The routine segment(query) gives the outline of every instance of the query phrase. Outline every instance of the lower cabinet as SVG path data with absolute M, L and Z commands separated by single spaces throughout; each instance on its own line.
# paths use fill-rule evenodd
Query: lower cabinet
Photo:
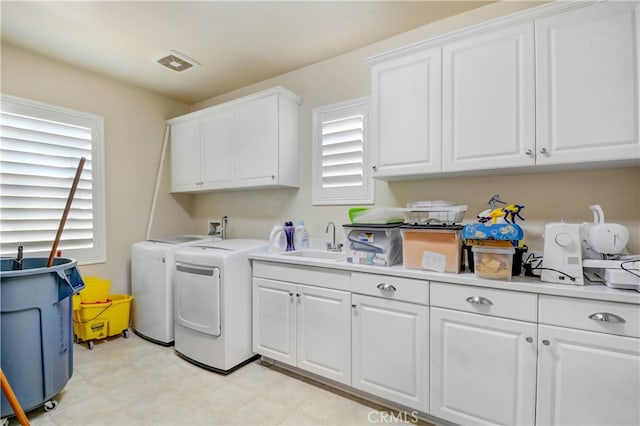
M 538 374 L 537 425 L 640 425 L 640 305 L 582 300 L 549 296 L 540 296 L 540 319 L 538 343 Z
M 535 425 L 536 359 L 537 325 L 532 323 L 431 307 L 431 361 L 430 414 L 460 424 Z
M 349 292 L 259 278 L 253 278 L 253 350 L 257 353 L 347 385 L 351 385 L 351 305 Z
M 352 366 L 353 372 L 352 387 L 417 410 L 428 412 L 428 323 L 429 311 L 427 306 L 356 294 L 352 294 L 352 351 L 353 359 Z

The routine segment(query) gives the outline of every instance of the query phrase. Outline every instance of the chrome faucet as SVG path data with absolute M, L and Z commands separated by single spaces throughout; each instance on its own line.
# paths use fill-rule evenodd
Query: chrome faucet
M 327 225 L 325 233 L 329 233 L 329 228 L 332 227 L 332 241 L 328 243 L 327 244 L 327 250 L 329 251 L 340 252 L 342 248 L 343 245 L 341 244 L 336 245 L 335 230 L 335 225 L 334 223 L 330 221 Z

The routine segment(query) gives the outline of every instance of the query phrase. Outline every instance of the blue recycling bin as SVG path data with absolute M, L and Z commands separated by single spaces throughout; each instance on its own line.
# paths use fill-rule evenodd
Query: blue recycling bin
M 21 265 L 13 259 L 1 259 L 0 285 L 1 325 L 1 367 L 24 411 L 30 411 L 43 405 L 49 401 L 63 389 L 73 373 L 72 295 L 77 293 L 85 287 L 75 260 L 67 258 L 55 258 L 53 266 L 47 267 L 48 258 L 23 258 Z M 2 418 L 14 415 L 12 408 L 3 394 L 0 403 Z

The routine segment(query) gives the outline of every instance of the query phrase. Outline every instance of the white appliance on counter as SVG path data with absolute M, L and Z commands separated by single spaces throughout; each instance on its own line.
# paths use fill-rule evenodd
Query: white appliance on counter
M 212 242 L 179 249 L 175 255 L 175 350 L 180 356 L 201 367 L 224 374 L 227 374 L 258 357 L 252 352 L 252 269 L 248 254 L 255 251 L 267 251 L 269 241 L 248 239 L 230 239 L 217 242 Z
M 131 282 L 133 299 L 132 320 L 133 331 L 138 335 L 149 341 L 166 346 L 172 345 L 174 341 L 173 285 L 174 265 L 173 257 L 176 250 L 183 247 L 204 242 L 218 241 L 221 239 L 204 235 L 178 235 L 165 238 L 144 240 L 133 244 L 131 251 Z

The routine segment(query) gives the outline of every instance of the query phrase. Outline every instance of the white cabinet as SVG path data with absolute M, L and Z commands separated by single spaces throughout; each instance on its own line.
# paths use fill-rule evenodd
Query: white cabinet
M 600 162 L 610 160 L 640 159 L 639 123 L 640 119 L 639 101 L 640 87 L 639 58 L 640 41 L 639 37 L 640 5 L 637 1 L 614 1 L 601 3 L 541 19 L 536 21 L 537 153 L 537 164 L 552 164 L 590 162 Z
M 428 412 L 428 307 L 384 298 L 353 294 L 352 299 L 353 308 L 352 331 L 353 376 L 352 381 L 353 387 L 413 409 Z
M 606 302 L 578 300 L 551 296 L 540 296 L 540 309 L 537 414 L 537 425 L 640 425 L 640 338 L 640 306 L 636 305 Z
M 374 177 L 381 178 L 388 176 L 408 176 L 441 171 L 441 47 L 436 47 L 397 57 L 372 65 L 372 130 L 371 139 L 374 150 Z
M 640 399 L 640 339 L 541 325 L 539 329 L 539 358 L 537 420 L 537 425 L 640 425 L 640 409 L 638 403 Z
M 442 168 L 444 172 L 502 168 L 535 165 L 535 127 L 534 25 L 532 21 L 500 30 L 480 33 L 443 46 L 443 109 Z
M 607 1 L 590 3 L 556 2 L 370 58 L 372 86 L 372 143 L 377 152 L 374 177 L 390 180 L 436 176 L 442 173 L 457 174 L 490 170 L 554 170 L 640 164 L 640 41 L 639 37 L 640 5 L 638 1 Z
M 253 277 L 253 350 L 262 355 L 305 370 L 347 385 L 351 385 L 351 308 L 350 293 L 342 291 Z
M 505 298 L 500 297 L 500 290 L 492 290 L 438 283 L 432 283 L 431 302 L 430 414 L 460 424 L 534 425 L 535 419 L 537 326 L 536 322 L 528 322 L 492 316 L 514 311 L 530 312 L 536 305 L 536 297 L 527 295 L 519 301 L 517 292 L 505 292 Z M 463 309 L 469 312 L 463 312 L 452 309 Z M 467 296 L 458 301 L 462 294 Z
M 171 186 L 173 192 L 187 192 L 268 187 L 298 187 L 298 112 L 301 99 L 296 95 L 282 88 L 272 89 L 169 120 L 171 127 Z
M 200 171 L 201 166 L 200 163 L 201 158 L 200 151 L 200 123 L 198 119 L 191 119 L 171 125 L 171 183 L 173 192 L 199 190 L 202 181 Z

